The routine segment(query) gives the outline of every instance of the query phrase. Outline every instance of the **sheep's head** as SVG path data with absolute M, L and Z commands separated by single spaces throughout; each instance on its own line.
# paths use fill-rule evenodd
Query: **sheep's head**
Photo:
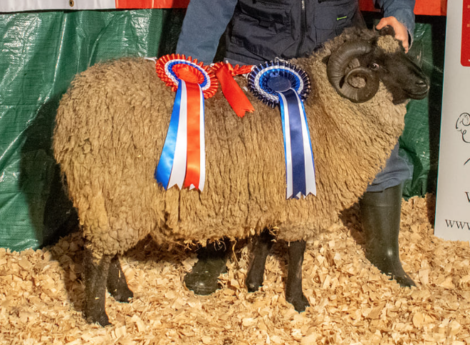
M 346 42 L 328 58 L 327 74 L 330 82 L 340 95 L 357 103 L 368 101 L 375 95 L 379 87 L 380 80 L 392 95 L 394 104 L 399 104 L 410 98 L 415 99 L 422 99 L 427 95 L 429 88 L 428 80 L 421 70 L 405 53 L 403 48 L 399 42 L 393 38 L 394 30 L 388 27 L 371 40 Z

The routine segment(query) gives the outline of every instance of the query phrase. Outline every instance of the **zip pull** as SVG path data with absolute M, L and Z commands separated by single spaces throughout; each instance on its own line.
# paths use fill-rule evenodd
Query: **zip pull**
M 306 9 L 306 5 L 305 0 L 301 0 L 301 11 L 300 15 L 301 15 L 300 21 L 301 19 L 300 32 L 300 42 L 297 48 L 297 56 L 298 56 L 302 55 L 300 54 L 305 38 L 305 36 L 307 32 L 307 26 Z

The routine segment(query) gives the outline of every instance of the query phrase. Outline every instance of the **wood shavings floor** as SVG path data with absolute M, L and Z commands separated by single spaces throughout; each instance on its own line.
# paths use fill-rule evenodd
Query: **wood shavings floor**
M 222 289 L 210 296 L 196 296 L 182 285 L 183 274 L 196 262 L 195 254 L 180 248 L 167 252 L 152 243 L 142 243 L 122 259 L 123 268 L 130 287 L 136 294 L 131 304 L 120 304 L 108 295 L 106 307 L 113 326 L 104 328 L 86 323 L 82 316 L 84 293 L 81 237 L 75 232 L 47 250 L 27 250 L 20 253 L 0 249 L 0 344 L 68 344 L 221 344 L 303 344 L 444 344 L 461 345 L 470 344 L 470 243 L 445 241 L 433 236 L 434 197 L 423 198 L 413 198 L 403 203 L 400 240 L 401 246 L 400 254 L 406 270 L 417 284 L 419 288 L 403 289 L 383 275 L 365 259 L 356 208 L 346 212 L 344 219 L 308 245 L 303 268 L 304 291 L 312 306 L 300 315 L 284 299 L 286 244 L 276 244 L 274 254 L 268 258 L 264 286 L 258 293 L 248 293 L 244 285 L 249 258 L 249 246 L 240 247 L 229 264 L 229 272 L 221 277 Z

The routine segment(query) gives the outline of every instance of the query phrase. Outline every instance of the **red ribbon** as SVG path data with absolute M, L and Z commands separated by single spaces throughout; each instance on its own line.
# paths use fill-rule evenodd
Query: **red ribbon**
M 200 174 L 200 154 L 201 156 L 200 147 L 200 119 L 201 115 L 200 112 L 201 92 L 200 87 L 197 83 L 186 82 L 187 94 L 187 104 L 188 108 L 187 117 L 187 163 L 186 174 L 183 186 L 185 188 L 189 188 L 192 184 L 197 189 L 199 189 Z
M 186 174 L 183 186 L 183 188 L 188 188 L 192 185 L 197 189 L 199 189 L 200 174 L 200 154 L 200 119 L 201 115 L 200 111 L 201 101 L 201 90 L 199 84 L 204 80 L 202 74 L 190 66 L 188 65 L 180 65 L 175 68 L 174 71 L 178 78 L 186 82 L 187 100 L 187 153 Z
M 222 92 L 232 108 L 239 117 L 243 117 L 246 112 L 254 112 L 254 109 L 252 105 L 245 94 L 233 78 L 236 75 L 250 73 L 252 66 L 241 66 L 237 65 L 234 67 L 229 63 L 225 63 L 221 62 L 214 65 L 211 68 L 214 72 L 221 85 Z

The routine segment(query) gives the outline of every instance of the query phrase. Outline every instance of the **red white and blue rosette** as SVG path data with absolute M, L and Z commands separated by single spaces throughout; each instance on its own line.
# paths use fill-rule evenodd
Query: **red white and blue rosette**
M 161 183 L 166 190 L 177 184 L 180 189 L 185 188 L 203 190 L 205 181 L 205 151 L 204 128 L 204 98 L 211 98 L 217 90 L 218 84 L 214 74 L 204 65 L 183 55 L 171 54 L 158 59 L 156 63 L 156 70 L 158 75 L 176 94 L 169 127 L 163 149 L 155 173 L 155 177 L 158 183 Z
M 315 171 L 313 154 L 307 120 L 303 103 L 311 89 L 310 79 L 304 70 L 285 61 L 278 60 L 260 65 L 254 67 L 248 78 L 249 89 L 263 102 L 272 107 L 280 104 L 284 141 L 286 173 L 286 198 L 298 198 L 311 194 L 316 195 Z

